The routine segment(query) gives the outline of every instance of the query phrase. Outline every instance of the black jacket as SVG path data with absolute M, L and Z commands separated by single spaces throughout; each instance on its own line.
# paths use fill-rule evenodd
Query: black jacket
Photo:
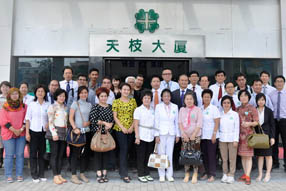
M 261 127 L 262 127 L 263 130 L 265 134 L 269 135 L 270 140 L 271 138 L 275 138 L 275 124 L 273 112 L 271 109 L 265 106 L 264 115 L 264 122 Z M 259 132 L 257 126 L 256 128 L 256 132 Z
M 177 105 L 178 106 L 178 110 L 179 109 L 185 105 L 182 105 L 181 98 L 181 89 L 176 89 L 178 90 L 173 91 L 171 97 L 171 102 Z M 192 93 L 194 98 L 195 103 L 196 107 L 198 105 L 196 93 L 189 89 L 187 89 L 185 93 L 185 94 L 188 93 Z

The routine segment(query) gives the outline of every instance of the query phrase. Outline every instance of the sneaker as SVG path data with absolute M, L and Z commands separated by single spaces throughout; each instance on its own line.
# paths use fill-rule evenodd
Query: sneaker
M 170 182 L 174 182 L 174 178 L 172 177 L 167 177 L 168 181 Z
M 138 180 L 143 183 L 147 183 L 148 181 L 143 175 L 142 177 L 138 177 Z
M 39 183 L 40 181 L 40 179 L 32 179 L 32 182 L 35 183 Z
M 227 183 L 228 177 L 226 174 L 223 174 L 223 176 L 221 180 L 222 183 Z
M 234 177 L 230 176 L 227 178 L 227 183 L 230 184 L 234 183 L 235 182 Z
M 154 181 L 154 179 L 149 175 L 144 177 L 149 181 Z
M 159 179 L 160 182 L 165 182 L 165 177 L 161 176 Z
M 41 183 L 42 182 L 46 182 L 47 180 L 47 178 L 40 178 Z

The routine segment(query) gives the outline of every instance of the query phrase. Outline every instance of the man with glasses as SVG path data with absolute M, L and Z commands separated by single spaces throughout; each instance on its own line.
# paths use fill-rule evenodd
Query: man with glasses
M 238 98 L 238 96 L 239 95 L 235 94 L 235 88 L 234 83 L 230 82 L 229 82 L 225 83 L 226 96 L 227 95 L 229 96 L 232 97 L 234 104 L 233 106 L 232 104 L 232 110 L 235 111 L 236 111 L 236 110 L 241 104 L 241 103 Z M 222 97 L 219 101 L 219 107 L 220 111 L 223 111 L 223 109 L 221 105 L 221 101 Z
M 162 74 L 163 81 L 161 81 L 160 87 L 162 90 L 167 88 L 167 90 L 168 88 L 171 92 L 180 88 L 178 83 L 174 81 L 172 81 L 172 70 L 168 68 L 164 68 L 166 69 L 163 69 Z
M 46 102 L 47 101 L 51 104 L 53 104 L 55 102 L 54 98 L 54 94 L 56 90 L 60 87 L 59 83 L 60 82 L 56 80 L 52 80 L 51 82 L 50 80 L 50 83 L 48 87 L 49 91 L 47 94 L 47 98 Z
M 272 91 L 269 96 L 272 102 L 274 109 L 274 116 L 276 129 L 275 132 L 275 143 L 273 147 L 273 155 L 272 153 L 273 159 L 273 168 L 279 168 L 279 160 L 278 156 L 279 152 L 278 145 L 279 147 L 279 135 L 281 135 L 284 152 L 284 169 L 286 173 L 286 91 L 284 88 L 283 90 L 285 83 L 285 77 L 281 75 L 278 76 L 276 76 L 274 80 L 274 84 L 276 88 L 276 90 Z

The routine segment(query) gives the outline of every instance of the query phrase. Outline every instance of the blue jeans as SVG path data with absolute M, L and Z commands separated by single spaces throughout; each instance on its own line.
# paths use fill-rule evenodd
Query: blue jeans
M 12 173 L 13 167 L 14 156 L 16 156 L 16 177 L 21 176 L 23 175 L 24 159 L 24 151 L 26 140 L 25 141 L 25 136 L 22 136 L 18 138 L 12 138 L 8 140 L 5 140 L 3 141 L 5 152 L 4 166 L 5 170 L 5 176 L 8 178 L 12 177 Z

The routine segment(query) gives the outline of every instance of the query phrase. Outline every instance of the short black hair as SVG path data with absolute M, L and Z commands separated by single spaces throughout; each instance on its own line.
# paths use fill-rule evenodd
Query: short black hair
M 261 82 L 262 85 L 263 83 L 261 79 L 254 79 L 252 83 L 252 87 L 254 84 L 254 83 L 259 82 Z
M 26 82 L 21 82 L 19 86 L 19 90 L 22 85 L 26 85 L 29 90 L 29 84 Z
M 107 79 L 108 80 L 111 82 L 112 82 L 112 79 L 108 76 L 104 76 L 102 79 L 102 83 L 103 81 L 103 80 Z
M 77 79 L 80 79 L 78 78 L 83 77 L 87 80 L 88 79 L 87 76 L 81 73 L 77 75 Z
M 226 75 L 225 71 L 221 70 L 217 70 L 215 73 L 215 77 L 216 76 L 221 73 L 225 74 L 223 75 L 226 76 Z
M 137 74 L 136 76 L 137 77 L 135 78 L 140 77 L 144 78 L 145 77 L 141 74 Z
M 83 90 L 87 90 L 85 91 L 89 92 L 89 89 L 85 86 L 81 86 L 78 88 L 77 99 L 78 101 L 80 98 L 80 94 Z
M 200 82 L 203 77 L 207 77 L 207 78 L 209 82 L 209 77 L 206 75 L 202 75 L 204 76 L 200 76 L 199 80 Z
M 258 108 L 258 101 L 263 97 L 265 101 L 266 104 L 266 97 L 263 93 L 259 93 L 257 94 L 255 100 L 256 98 L 256 104 Z
M 231 96 L 227 95 L 226 95 L 222 97 L 221 102 L 221 106 L 223 106 L 223 102 L 228 99 L 228 101 L 229 99 L 232 107 L 234 103 L 233 101 L 233 98 Z
M 67 92 L 64 90 L 60 88 L 59 88 L 55 91 L 54 96 L 54 100 L 57 101 L 58 96 L 64 93 L 65 95 L 65 101 L 67 101 L 68 97 Z
M 178 78 L 179 81 L 181 77 L 184 76 L 188 78 L 188 75 L 186 74 L 180 74 Z
M 158 75 L 153 75 L 151 78 L 151 82 L 153 79 L 154 78 L 158 78 L 161 82 L 161 77 Z
M 285 77 L 283 75 L 279 75 L 274 78 L 274 81 L 275 83 L 278 78 L 284 79 L 283 80 L 285 84 Z
M 203 98 L 204 94 L 209 94 L 211 97 L 212 99 L 213 95 L 213 91 L 209 89 L 205 89 L 204 91 L 203 89 L 202 96 Z
M 165 67 L 167 68 L 163 68 L 162 72 L 163 74 L 163 71 L 168 70 L 173 71 L 171 70 L 173 69 L 169 68 Z
M 38 89 L 42 88 L 43 89 L 45 93 L 44 100 L 47 100 L 47 89 L 44 85 L 40 84 L 36 86 L 34 90 L 34 97 L 35 95 L 34 100 L 35 101 L 39 100 L 38 99 L 36 93 Z
M 167 89 L 164 89 L 161 93 L 161 99 L 163 102 L 163 94 L 165 93 L 169 93 L 172 99 L 172 94 L 170 90 L 166 88 Z
M 264 70 L 264 72 L 263 70 L 260 74 L 260 78 L 263 74 L 269 75 L 267 76 L 270 77 L 270 73 L 269 72 Z
M 71 71 L 73 75 L 73 71 L 72 67 L 68 66 L 65 66 L 62 71 L 62 73 L 66 72 L 64 71 L 68 69 L 71 70 Z
M 119 88 L 120 90 L 124 87 L 122 86 L 128 86 L 131 91 L 131 86 L 127 83 L 123 82 L 125 83 L 121 83 Z
M 249 90 L 244 89 L 246 90 L 240 90 L 238 94 L 238 98 L 240 102 L 240 98 L 243 93 L 248 97 L 248 101 L 250 101 L 251 98 L 251 94 L 247 91 Z
M 226 88 L 227 85 L 231 83 L 231 85 L 232 83 L 234 87 L 235 85 L 233 82 L 229 81 L 230 82 L 226 82 L 224 87 Z
M 99 74 L 99 70 L 96 68 L 92 68 L 89 70 L 89 74 L 90 74 L 95 71 L 96 72 Z
M 189 74 L 189 78 L 192 74 L 196 74 L 199 78 L 200 76 L 198 71 L 197 71 L 191 71 Z
M 153 99 L 153 94 L 151 90 L 144 90 L 141 94 L 141 99 L 143 102 L 143 98 L 146 96 L 152 97 L 151 98 L 151 102 Z
M 239 77 L 244 77 L 246 80 L 246 75 L 242 73 L 237 74 L 235 75 L 235 79 L 238 80 Z
M 12 87 L 11 83 L 7 81 L 2 81 L 0 85 L 0 88 L 4 85 L 9 87 L 10 89 Z M 0 91 L 1 91 L 1 90 L 0 89 Z

